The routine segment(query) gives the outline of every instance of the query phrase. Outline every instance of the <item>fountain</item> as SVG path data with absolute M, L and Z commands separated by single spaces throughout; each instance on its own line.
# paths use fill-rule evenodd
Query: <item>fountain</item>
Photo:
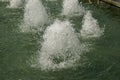
M 82 4 L 79 4 L 78 0 L 64 0 L 63 3 L 62 15 L 68 16 L 72 17 L 70 16 L 78 15 L 82 15 L 85 11 L 84 6 L 83 8 Z
M 85 15 L 84 15 L 82 27 L 81 32 L 80 30 L 82 38 L 95 38 L 99 37 L 103 34 L 104 30 L 104 29 L 99 27 L 99 24 L 97 20 L 92 17 L 91 11 L 87 11 Z
M 39 55 L 38 59 L 38 63 L 39 63 L 37 66 L 44 70 L 48 69 L 65 68 L 71 67 L 75 66 L 75 62 L 80 59 L 80 55 L 84 52 L 82 51 L 87 51 L 86 45 L 82 43 L 81 43 L 76 34 L 73 28 L 71 23 L 67 20 L 64 21 L 56 20 L 53 24 L 48 27 L 47 28 L 44 35 L 43 34 L 44 43 L 43 41 L 41 50 L 38 51 L 38 55 L 37 56 Z
M 23 3 L 22 4 L 22 0 L 10 0 L 10 5 L 6 6 L 9 8 L 17 8 L 21 7 Z
M 58 1 L 56 0 L 45 0 L 48 1 Z
M 28 31 L 32 29 L 36 29 L 40 27 L 41 26 L 42 26 L 48 22 L 48 15 L 45 9 L 45 8 L 40 0 L 28 0 L 26 6 L 25 5 L 24 16 L 23 23 L 22 27 L 20 27 L 23 32 L 26 31 Z
M 9 0 L 0 0 L 0 1 L 5 2 L 9 2 Z

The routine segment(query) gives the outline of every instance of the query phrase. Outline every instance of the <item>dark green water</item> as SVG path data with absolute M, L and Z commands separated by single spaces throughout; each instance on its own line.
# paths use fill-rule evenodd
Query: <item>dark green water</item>
M 66 69 L 62 69 L 58 71 L 42 71 L 39 69 L 31 68 L 27 61 L 33 56 L 38 49 L 37 48 L 37 40 L 34 38 L 35 34 L 29 33 L 23 33 L 19 32 L 18 28 L 21 21 L 23 17 L 23 9 L 7 9 L 6 7 L 7 3 L 0 2 L 0 80 L 120 80 L 120 15 L 116 15 L 112 12 L 109 10 L 105 8 L 101 8 L 94 5 L 83 4 L 86 8 L 92 10 L 93 12 L 93 16 L 97 19 L 98 19 L 100 26 L 104 26 L 105 24 L 105 31 L 103 36 L 97 40 L 94 40 L 95 44 L 93 49 L 89 52 L 85 54 L 83 54 L 81 61 L 82 66 Z M 48 3 L 45 2 L 45 5 L 49 7 L 48 8 L 47 11 L 51 13 L 53 18 L 58 17 L 60 17 L 56 15 L 60 14 L 61 6 L 60 4 Z M 81 25 L 81 18 L 79 17 L 73 17 L 72 19 L 75 26 L 76 31 L 80 28 L 79 25 Z

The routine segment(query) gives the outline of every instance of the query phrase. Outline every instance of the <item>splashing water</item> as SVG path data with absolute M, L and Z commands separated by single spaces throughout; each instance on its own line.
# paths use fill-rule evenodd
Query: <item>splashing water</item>
M 21 28 L 21 29 L 24 33 L 24 31 L 28 31 L 32 29 L 36 29 L 40 27 L 41 26 L 42 26 L 47 23 L 48 19 L 48 15 L 46 11 L 44 6 L 43 6 L 41 1 L 39 0 L 28 0 L 27 5 L 26 3 L 24 14 L 23 24 Z
M 42 43 L 42 47 L 40 51 L 38 51 L 39 58 L 38 59 L 38 64 L 39 62 L 38 67 L 39 67 L 44 70 L 48 69 L 65 68 L 71 67 L 75 66 L 75 62 L 80 59 L 80 55 L 84 52 L 82 51 L 87 51 L 86 45 L 81 43 L 80 42 L 76 34 L 75 33 L 71 23 L 68 20 L 64 21 L 56 20 L 52 25 L 47 28 L 44 35 L 43 36 L 44 42 Z
M 69 17 L 76 15 L 82 15 L 85 11 L 84 6 L 83 8 L 82 4 L 79 4 L 78 0 L 64 0 L 63 3 L 62 15 L 71 16 Z
M 18 8 L 22 6 L 22 0 L 10 0 L 10 5 L 7 6 L 7 8 Z
M 56 0 L 45 0 L 48 1 L 58 1 Z
M 0 0 L 0 1 L 4 2 L 8 2 L 10 0 Z
M 99 36 L 103 35 L 104 29 L 99 27 L 99 24 L 97 20 L 92 17 L 91 11 L 87 11 L 85 15 L 84 16 L 83 21 L 82 28 L 80 32 L 81 32 L 81 36 L 84 38 L 92 38 L 95 37 L 93 38 L 97 37 L 101 37 Z

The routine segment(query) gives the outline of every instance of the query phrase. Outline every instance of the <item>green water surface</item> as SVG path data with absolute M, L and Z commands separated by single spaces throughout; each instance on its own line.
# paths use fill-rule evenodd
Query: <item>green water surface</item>
M 74 67 L 76 68 L 63 69 L 56 71 L 44 71 L 30 67 L 30 66 L 27 61 L 35 54 L 38 49 L 37 46 L 37 41 L 35 37 L 34 39 L 35 34 L 29 33 L 25 33 L 19 32 L 18 28 L 20 23 L 23 18 L 23 12 L 24 14 L 23 8 L 17 9 L 9 9 L 5 6 L 9 3 L 1 2 L 0 3 L 0 80 L 120 80 L 120 15 L 117 15 L 113 13 L 110 9 L 105 8 L 101 8 L 95 5 L 91 5 L 84 3 L 85 8 L 91 10 L 93 14 L 94 18 L 98 20 L 100 26 L 103 27 L 105 26 L 105 31 L 103 36 L 97 40 L 94 40 L 95 44 L 94 45 L 94 49 L 93 49 L 87 53 L 83 54 L 81 61 L 82 66 Z M 44 0 L 44 5 L 47 6 L 47 10 L 52 17 L 53 18 L 60 17 L 58 16 L 61 11 L 62 6 L 60 1 L 58 2 L 45 2 Z M 76 32 L 80 29 L 82 24 L 81 21 L 82 17 L 74 17 L 70 19 L 72 19 L 74 24 L 75 24 L 74 28 L 76 29 Z

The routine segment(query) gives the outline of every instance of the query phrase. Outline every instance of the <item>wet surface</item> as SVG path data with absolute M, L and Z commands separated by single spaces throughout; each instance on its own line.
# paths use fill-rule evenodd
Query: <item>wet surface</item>
M 43 71 L 40 69 L 33 68 L 30 66 L 30 62 L 31 56 L 35 56 L 37 49 L 38 51 L 38 46 L 36 38 L 33 37 L 37 36 L 40 36 L 38 34 L 26 33 L 21 33 L 19 30 L 19 25 L 21 21 L 23 18 L 23 9 L 7 9 L 6 7 L 8 3 L 0 2 L 0 80 L 119 80 L 120 78 L 120 34 L 120 17 L 119 13 L 118 15 L 114 14 L 117 13 L 110 10 L 112 9 L 103 8 L 93 5 L 91 5 L 83 3 L 83 6 L 88 9 L 92 11 L 93 15 L 94 18 L 98 20 L 100 26 L 103 27 L 105 26 L 105 30 L 104 34 L 101 38 L 97 40 L 92 40 L 97 43 L 95 43 L 94 48 L 90 52 L 86 53 L 81 57 L 81 61 L 78 61 L 78 64 L 80 64 L 83 66 L 80 66 L 72 68 L 64 69 L 54 71 Z M 57 17 L 59 18 L 58 14 L 61 12 L 61 3 L 53 4 L 55 3 L 49 2 L 45 3 L 47 7 L 48 5 L 47 11 L 49 11 L 53 14 L 52 16 L 53 18 Z M 83 17 L 73 17 L 72 19 L 74 24 L 75 24 L 74 28 L 75 28 L 77 32 L 81 27 L 81 18 Z

